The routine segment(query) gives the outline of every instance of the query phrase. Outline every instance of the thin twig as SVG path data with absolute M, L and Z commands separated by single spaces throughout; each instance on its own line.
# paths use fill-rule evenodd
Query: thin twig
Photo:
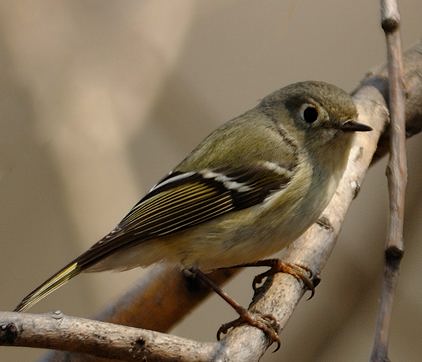
M 390 210 L 385 253 L 385 262 L 380 304 L 376 327 L 374 343 L 371 358 L 372 362 L 388 361 L 388 345 L 390 326 L 394 296 L 398 281 L 400 262 L 404 253 L 403 234 L 405 199 L 405 193 L 407 181 L 407 168 L 405 138 L 405 97 L 400 34 L 399 30 L 400 18 L 397 1 L 393 0 L 381 0 L 381 23 L 386 37 L 389 80 L 390 137 L 390 157 L 386 172 L 388 181 L 390 205 Z

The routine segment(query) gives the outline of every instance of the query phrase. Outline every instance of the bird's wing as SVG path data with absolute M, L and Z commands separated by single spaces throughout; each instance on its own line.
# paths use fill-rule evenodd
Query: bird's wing
M 14 311 L 24 311 L 63 285 L 76 275 L 120 249 L 138 244 L 151 239 L 170 235 L 177 232 L 214 219 L 224 214 L 247 208 L 259 204 L 274 192 L 281 190 L 287 186 L 293 176 L 292 172 L 272 162 L 266 161 L 245 167 L 206 169 L 199 171 L 175 171 L 166 177 L 154 187 L 150 191 L 144 198 L 139 201 L 113 231 L 52 276 L 26 296 Z
M 111 233 L 107 235 L 76 259 L 79 267 L 84 270 L 120 248 L 136 245 L 144 241 L 160 237 L 164 237 L 214 219 L 224 214 L 247 208 L 258 204 L 273 193 L 286 187 L 292 178 L 292 173 L 272 162 L 263 162 L 245 167 L 209 169 L 184 172 L 177 171 L 171 173 L 150 190 L 144 198 L 140 200 Z

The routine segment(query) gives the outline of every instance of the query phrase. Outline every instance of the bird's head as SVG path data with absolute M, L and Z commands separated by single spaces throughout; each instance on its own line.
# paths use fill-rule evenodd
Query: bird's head
M 358 114 L 353 100 L 349 94 L 334 85 L 318 81 L 306 81 L 289 85 L 269 95 L 262 100 L 259 106 L 265 113 L 269 115 L 300 143 L 311 152 L 325 151 L 337 145 L 348 146 L 353 132 L 368 132 L 373 128 L 358 122 Z

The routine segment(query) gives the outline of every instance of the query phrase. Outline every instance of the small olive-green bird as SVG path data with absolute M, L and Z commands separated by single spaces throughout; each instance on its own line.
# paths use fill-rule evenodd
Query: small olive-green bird
M 345 168 L 354 132 L 372 130 L 369 126 L 357 122 L 357 108 L 348 94 L 337 87 L 323 82 L 307 81 L 289 85 L 266 96 L 256 107 L 229 121 L 213 132 L 188 155 L 179 165 L 152 188 L 130 211 L 112 231 L 26 296 L 15 310 L 24 311 L 80 273 L 110 270 L 125 270 L 162 261 L 179 264 L 184 268 L 194 267 L 205 271 L 257 261 L 278 251 L 300 236 L 312 224 L 316 221 L 332 197 Z

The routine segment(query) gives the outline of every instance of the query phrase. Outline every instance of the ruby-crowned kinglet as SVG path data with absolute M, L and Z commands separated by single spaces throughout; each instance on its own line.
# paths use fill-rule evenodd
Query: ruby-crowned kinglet
M 125 270 L 162 261 L 179 264 L 185 268 L 194 267 L 204 271 L 257 261 L 280 250 L 301 235 L 320 215 L 332 197 L 345 168 L 354 131 L 370 131 L 370 127 L 357 122 L 357 112 L 351 97 L 341 89 L 323 82 L 310 81 L 292 84 L 267 96 L 254 108 L 226 123 L 212 133 L 201 143 L 172 171 L 152 188 L 133 208 L 111 232 L 55 274 L 24 298 L 15 310 L 24 311 L 80 273 L 110 270 Z

